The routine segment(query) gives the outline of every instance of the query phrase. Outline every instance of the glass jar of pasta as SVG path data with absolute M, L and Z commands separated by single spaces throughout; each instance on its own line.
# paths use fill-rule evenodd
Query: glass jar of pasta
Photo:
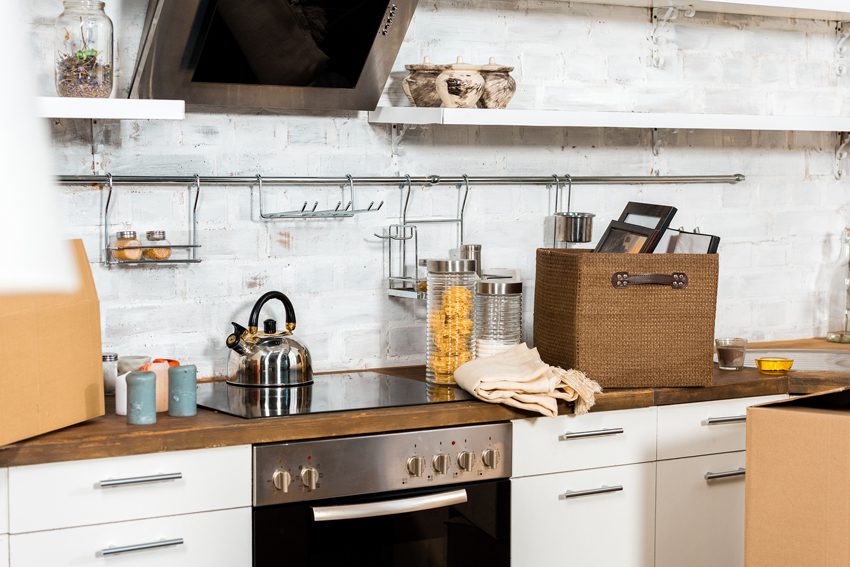
M 461 365 L 475 357 L 474 301 L 475 295 L 475 285 L 478 279 L 475 260 L 455 260 L 431 259 L 427 262 L 427 292 L 426 296 L 428 319 L 426 338 L 426 379 L 430 384 L 450 385 L 454 384 L 454 371 Z

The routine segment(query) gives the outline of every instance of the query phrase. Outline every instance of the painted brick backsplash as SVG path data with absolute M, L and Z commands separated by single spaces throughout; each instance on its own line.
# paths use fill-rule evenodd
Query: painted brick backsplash
M 575 187 L 572 208 L 596 213 L 594 240 L 629 199 L 670 204 L 680 208 L 674 224 L 722 235 L 717 334 L 763 339 L 812 336 L 826 332 L 840 230 L 848 223 L 849 183 L 832 178 L 836 135 L 807 133 L 691 131 L 662 131 L 659 155 L 652 155 L 650 132 L 636 130 L 450 126 L 410 129 L 394 156 L 388 126 L 368 124 L 365 113 L 267 115 L 188 113 L 185 121 L 52 121 L 54 170 L 58 173 L 269 175 L 484 175 L 569 173 L 579 175 L 714 174 L 745 173 L 749 180 L 736 186 Z M 836 75 L 835 22 L 703 14 L 679 18 L 656 33 L 663 66 L 651 66 L 653 25 L 650 10 L 545 0 L 422 0 L 397 60 L 381 104 L 406 104 L 400 87 L 405 65 L 428 55 L 434 61 L 486 62 L 489 56 L 514 67 L 519 89 L 511 108 L 538 108 L 774 114 L 845 114 L 850 112 L 850 77 Z M 363 187 L 358 193 L 360 203 L 385 200 L 382 211 L 349 219 L 259 222 L 256 187 L 206 187 L 201 190 L 199 233 L 203 263 L 193 266 L 111 270 L 99 266 L 101 192 L 87 188 L 63 188 L 68 234 L 85 239 L 102 304 L 104 350 L 173 357 L 196 363 L 203 374 L 224 373 L 227 355 L 224 343 L 230 321 L 245 322 L 252 303 L 264 291 L 278 288 L 292 297 L 298 316 L 298 332 L 311 349 L 319 370 L 423 362 L 424 342 L 423 306 L 384 295 L 383 243 L 372 235 L 399 217 L 399 189 Z M 530 337 L 535 248 L 543 244 L 543 218 L 551 211 L 552 195 L 540 187 L 473 187 L 468 208 L 467 241 L 482 242 L 485 266 L 520 268 L 526 283 L 527 332 Z M 112 228 L 166 229 L 173 243 L 181 239 L 188 206 L 186 192 L 120 188 Z M 111 0 L 107 7 L 117 25 L 116 85 L 120 95 L 126 93 L 135 59 L 146 1 Z M 33 0 L 31 29 L 43 94 L 53 94 L 51 62 L 52 20 L 62 8 L 57 0 Z M 339 189 L 267 189 L 266 206 L 272 209 L 299 208 L 305 200 L 335 205 Z M 415 190 L 412 203 L 417 215 L 452 214 L 458 194 L 450 187 Z M 434 231 L 422 245 L 428 254 L 444 254 L 453 243 L 451 231 Z M 279 306 L 269 304 L 269 313 L 282 317 Z

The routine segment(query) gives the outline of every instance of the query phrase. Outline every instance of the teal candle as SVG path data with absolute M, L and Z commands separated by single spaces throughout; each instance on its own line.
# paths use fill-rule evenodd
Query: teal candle
M 127 388 L 127 423 L 137 425 L 156 424 L 156 376 L 154 372 L 133 371 L 129 373 L 126 378 Z
M 181 417 L 195 416 L 197 412 L 197 390 L 196 386 L 197 382 L 197 375 L 196 366 L 192 365 L 186 365 L 168 368 L 169 387 L 169 402 L 168 411 L 169 415 Z

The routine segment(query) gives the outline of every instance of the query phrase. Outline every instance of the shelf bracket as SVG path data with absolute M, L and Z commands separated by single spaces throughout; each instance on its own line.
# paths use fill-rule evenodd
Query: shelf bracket
M 661 147 L 664 145 L 664 141 L 658 128 L 653 128 L 651 131 L 651 138 L 652 152 L 653 156 L 658 157 L 660 154 Z
M 391 139 L 392 155 L 397 156 L 399 152 L 399 148 L 400 144 L 411 125 L 403 124 L 391 124 Z
M 846 172 L 842 166 L 842 162 L 848 157 L 848 150 L 850 147 L 850 132 L 840 132 L 836 147 L 834 161 L 834 174 L 836 180 L 841 180 L 845 178 Z
M 838 22 L 836 28 L 837 37 L 834 51 L 835 55 L 835 72 L 838 77 L 845 76 L 848 72 L 848 61 L 847 57 L 848 51 L 848 40 L 850 40 L 850 22 Z
M 650 12 L 652 24 L 652 30 L 649 37 L 651 48 L 651 53 L 650 62 L 652 67 L 660 69 L 664 67 L 665 61 L 663 50 L 671 43 L 667 37 L 671 24 L 681 16 L 687 18 L 693 18 L 696 12 L 692 5 L 680 7 L 672 6 L 667 7 L 651 8 Z

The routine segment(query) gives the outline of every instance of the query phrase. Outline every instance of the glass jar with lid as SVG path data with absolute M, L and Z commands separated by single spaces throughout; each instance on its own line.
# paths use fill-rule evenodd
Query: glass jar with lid
M 141 258 L 142 254 L 141 242 L 138 240 L 136 231 L 130 230 L 117 232 L 112 251 L 112 258 L 119 261 L 137 261 Z
M 57 93 L 64 97 L 109 98 L 113 87 L 113 23 L 104 11 L 104 2 L 92 0 L 64 0 L 64 9 L 54 23 L 55 81 Z
M 476 261 L 466 259 L 458 260 L 428 259 L 427 264 L 427 290 L 426 297 L 428 320 L 426 335 L 426 379 L 430 384 L 450 385 L 454 384 L 454 372 L 457 368 L 475 357 L 474 299 L 475 295 L 475 285 L 478 279 L 476 272 Z
M 523 322 L 522 308 L 523 296 L 523 286 L 522 281 L 498 279 L 486 279 L 478 282 L 476 286 L 475 321 L 477 338 L 476 343 L 476 357 L 492 356 L 521 343 L 523 336 L 522 328 Z
M 146 232 L 146 244 L 151 246 L 143 249 L 142 255 L 146 260 L 157 261 L 163 261 L 169 259 L 172 253 L 171 245 L 166 239 L 166 235 L 165 231 L 159 230 L 155 230 Z

